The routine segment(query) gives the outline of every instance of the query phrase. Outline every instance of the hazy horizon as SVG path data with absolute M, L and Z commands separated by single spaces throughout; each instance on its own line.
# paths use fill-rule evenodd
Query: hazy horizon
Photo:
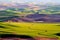
M 41 3 L 42 4 L 50 3 L 53 4 L 51 3 L 56 4 L 60 4 L 60 0 L 0 0 L 0 4 L 1 3 L 7 2 L 5 3 L 12 3 L 10 2 L 15 3 L 32 3 L 37 4 Z

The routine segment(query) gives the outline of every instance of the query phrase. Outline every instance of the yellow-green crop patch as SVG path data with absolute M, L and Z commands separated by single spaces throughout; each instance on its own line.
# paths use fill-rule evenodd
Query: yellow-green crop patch
M 12 33 L 21 35 L 25 35 L 36 36 L 42 36 L 55 37 L 60 37 L 55 35 L 55 34 L 60 32 L 60 23 L 34 23 L 22 22 L 0 22 L 0 34 L 5 33 Z

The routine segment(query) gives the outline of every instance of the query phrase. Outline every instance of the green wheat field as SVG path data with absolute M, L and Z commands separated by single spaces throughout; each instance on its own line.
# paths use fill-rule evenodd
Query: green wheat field
M 60 32 L 60 23 L 33 23 L 29 22 L 31 23 L 25 22 L 16 22 L 18 23 L 14 22 L 0 22 L 0 34 L 6 34 L 6 33 L 10 34 L 14 34 L 23 35 L 27 35 L 35 37 L 36 36 L 40 36 L 44 37 L 42 36 L 49 37 L 59 37 L 60 38 L 59 36 L 55 35 L 55 34 Z

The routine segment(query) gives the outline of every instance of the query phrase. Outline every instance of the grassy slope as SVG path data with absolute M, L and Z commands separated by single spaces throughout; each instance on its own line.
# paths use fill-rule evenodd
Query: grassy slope
M 59 25 L 60 23 L 51 23 L 53 24 L 49 23 L 32 23 L 22 22 L 18 23 L 14 22 L 0 22 L 0 33 L 8 33 L 19 34 L 23 35 L 24 33 L 24 35 L 37 36 L 46 36 L 51 37 L 55 37 L 57 36 L 53 34 L 60 32 L 60 26 Z

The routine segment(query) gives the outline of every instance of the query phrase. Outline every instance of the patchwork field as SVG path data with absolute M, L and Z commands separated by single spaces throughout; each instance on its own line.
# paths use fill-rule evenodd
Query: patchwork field
M 10 33 L 8 34 L 12 33 L 12 34 L 25 35 L 29 35 L 33 37 L 39 36 L 44 37 L 56 37 L 60 38 L 59 35 L 55 35 L 58 33 L 60 33 L 60 23 L 34 23 L 22 22 L 0 22 L 0 34 Z

